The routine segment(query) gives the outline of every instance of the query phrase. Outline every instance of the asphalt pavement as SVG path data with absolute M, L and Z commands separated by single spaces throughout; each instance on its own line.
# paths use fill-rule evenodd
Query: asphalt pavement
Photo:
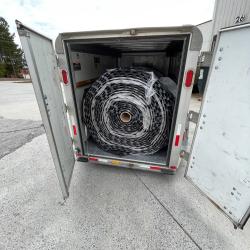
M 220 212 L 184 178 L 185 162 L 182 163 L 175 176 L 171 176 L 119 168 L 83 163 L 76 163 L 71 183 L 70 196 L 65 203 L 63 202 L 54 167 L 31 84 L 24 83 L 0 82 L 0 245 L 0 249 L 126 249 L 250 249 L 250 221 L 243 230 L 234 230 L 231 222 Z M 194 96 L 191 105 L 192 109 L 198 109 L 200 102 Z M 190 130 L 193 134 L 194 125 Z

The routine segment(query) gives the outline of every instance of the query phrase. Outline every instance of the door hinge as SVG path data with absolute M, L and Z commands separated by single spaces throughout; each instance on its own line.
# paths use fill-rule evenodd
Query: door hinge
M 66 114 L 69 110 L 68 106 L 66 106 L 68 105 L 64 103 L 65 112 Z
M 194 111 L 189 111 L 188 115 L 188 119 L 189 121 L 194 123 L 197 124 L 198 123 L 199 113 Z
M 189 159 L 190 153 L 184 150 L 183 149 L 180 153 L 180 157 L 186 161 L 190 160 Z
M 47 95 L 43 95 L 43 96 L 45 107 L 47 111 L 48 115 L 50 115 L 49 111 L 50 112 L 48 101 L 48 99 Z
M 57 67 L 60 67 L 59 63 L 59 59 L 57 55 L 55 55 Z

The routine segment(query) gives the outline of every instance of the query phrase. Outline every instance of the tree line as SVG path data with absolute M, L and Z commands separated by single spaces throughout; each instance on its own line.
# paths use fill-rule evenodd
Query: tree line
M 2 17 L 0 17 L 0 77 L 19 77 L 20 75 L 20 71 L 23 67 L 25 63 L 24 55 L 23 52 L 14 41 L 15 34 L 11 34 L 9 30 L 9 26 L 6 20 Z

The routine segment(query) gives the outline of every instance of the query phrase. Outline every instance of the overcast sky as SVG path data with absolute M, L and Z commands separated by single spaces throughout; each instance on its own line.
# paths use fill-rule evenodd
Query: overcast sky
M 212 19 L 214 3 L 214 0 L 121 0 L 67 0 L 0 0 L 0 16 L 4 17 L 8 22 L 10 26 L 11 32 L 16 32 L 15 19 L 17 19 L 28 26 L 46 35 L 54 40 L 59 32 L 87 30 L 94 30 L 137 27 L 168 26 L 188 24 L 197 24 Z M 19 43 L 18 37 L 15 41 Z

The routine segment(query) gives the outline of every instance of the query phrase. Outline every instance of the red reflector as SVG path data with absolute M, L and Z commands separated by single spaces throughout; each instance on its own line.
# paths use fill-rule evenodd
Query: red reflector
M 186 74 L 185 86 L 188 87 L 190 87 L 192 84 L 193 76 L 194 72 L 192 70 L 188 70 Z
M 98 158 L 93 157 L 89 157 L 88 160 L 93 161 L 98 161 Z
M 158 166 L 150 166 L 150 169 L 153 170 L 161 170 L 162 168 Z
M 176 135 L 175 140 L 175 146 L 178 146 L 179 144 L 180 139 L 180 135 Z
M 68 83 L 68 79 L 66 70 L 62 70 L 62 78 L 64 83 L 67 84 Z
M 76 125 L 73 125 L 73 131 L 74 135 L 77 135 L 77 132 Z
M 176 170 L 178 168 L 175 166 L 170 166 L 169 168 L 172 170 Z

